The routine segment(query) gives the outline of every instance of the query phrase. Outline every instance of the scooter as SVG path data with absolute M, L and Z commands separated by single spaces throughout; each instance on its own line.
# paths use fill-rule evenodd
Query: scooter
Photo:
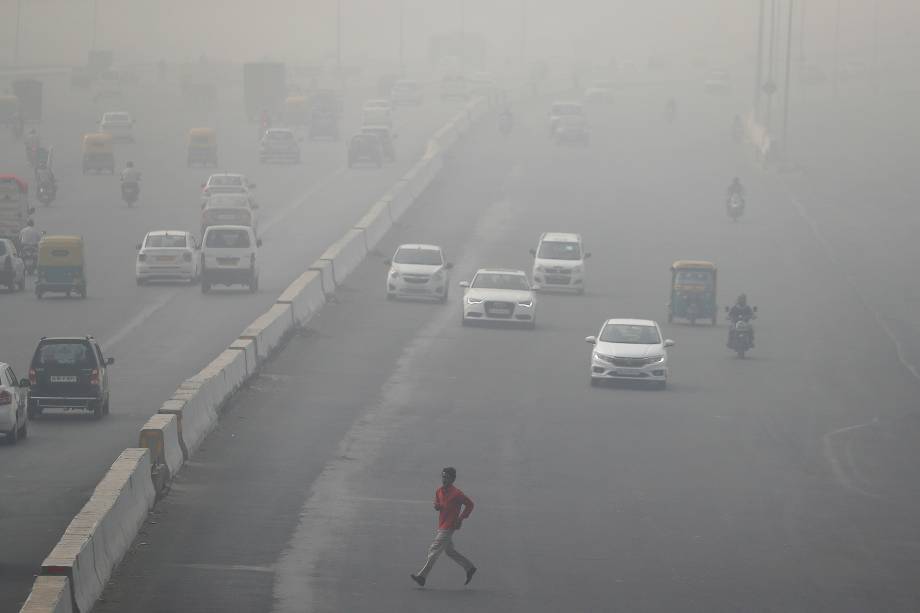
M 737 194 L 733 194 L 726 205 L 727 214 L 733 222 L 737 222 L 741 215 L 744 213 L 745 203 L 741 196 Z
M 49 206 L 56 197 L 56 188 L 51 184 L 47 182 L 44 182 L 39 184 L 37 192 L 37 198 L 44 206 Z
M 138 201 L 140 188 L 139 183 L 135 182 L 122 183 L 121 192 L 122 190 L 122 197 L 125 203 L 130 207 L 131 207 Z
M 747 351 L 753 348 L 753 328 L 751 319 L 756 318 L 756 306 L 753 309 L 755 315 L 750 319 L 740 319 L 732 324 L 732 330 L 730 334 L 728 346 L 731 350 L 735 351 L 739 359 L 744 359 Z M 728 306 L 725 310 L 729 310 Z

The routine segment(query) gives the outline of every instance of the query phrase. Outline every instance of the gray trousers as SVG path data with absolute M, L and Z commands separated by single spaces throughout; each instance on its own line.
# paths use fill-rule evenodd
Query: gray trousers
M 425 564 L 418 574 L 420 577 L 427 577 L 439 556 L 444 553 L 467 571 L 474 567 L 473 563 L 455 549 L 453 545 L 452 538 L 454 530 L 438 530 L 434 540 L 429 547 L 427 559 Z

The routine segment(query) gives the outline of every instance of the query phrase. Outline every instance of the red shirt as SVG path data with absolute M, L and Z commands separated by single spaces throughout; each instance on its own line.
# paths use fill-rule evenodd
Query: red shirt
M 439 511 L 439 517 L 438 530 L 455 530 L 458 519 L 466 519 L 471 513 L 474 507 L 474 502 L 460 490 L 452 485 L 437 488 L 434 501 L 435 509 Z M 461 506 L 464 507 L 462 514 L 460 511 Z

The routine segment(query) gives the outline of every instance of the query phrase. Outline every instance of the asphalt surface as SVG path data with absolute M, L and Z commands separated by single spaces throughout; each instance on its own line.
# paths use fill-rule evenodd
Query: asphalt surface
M 540 295 L 537 330 L 460 327 L 459 291 L 446 306 L 385 301 L 383 262 L 368 260 L 313 322 L 238 397 L 151 517 L 96 611 L 688 611 L 711 612 L 916 611 L 920 606 L 917 584 L 920 502 L 916 494 L 917 380 L 873 309 L 872 293 L 838 256 L 842 239 L 865 240 L 859 229 L 825 225 L 871 206 L 855 196 L 810 217 L 804 186 L 828 200 L 847 188 L 826 181 L 860 183 L 859 164 L 847 175 L 776 176 L 759 174 L 726 138 L 730 103 L 689 96 L 674 127 L 661 123 L 662 91 L 625 93 L 613 107 L 593 112 L 594 139 L 587 149 L 555 148 L 546 140 L 544 108 L 519 116 L 514 136 L 504 141 L 488 122 L 466 140 L 440 183 L 385 242 L 383 254 L 402 242 L 440 242 L 456 265 L 452 281 L 468 279 L 479 266 L 531 267 L 528 251 L 546 230 L 580 231 L 590 251 L 586 296 Z M 657 318 L 676 345 L 671 351 L 672 380 L 668 390 L 588 386 L 588 335 L 613 316 Z M 758 307 L 757 348 L 743 361 L 725 349 L 726 326 L 665 325 L 670 261 L 681 258 L 711 259 L 720 265 L 719 296 L 724 305 L 744 290 Z M 407 577 L 421 566 L 436 523 L 431 500 L 444 465 L 457 466 L 460 486 L 477 504 L 455 543 L 480 569 L 470 587 L 452 561 L 442 557 L 423 590 Z M 743 175 L 750 193 L 748 211 L 738 225 L 726 220 L 720 198 L 731 173 Z M 884 293 L 906 281 L 890 278 Z
M 345 169 L 345 141 L 360 125 L 360 106 L 366 98 L 377 97 L 369 78 L 347 85 L 341 142 L 304 141 L 302 165 L 261 165 L 257 156 L 257 126 L 244 121 L 240 83 L 232 81 L 221 84 L 217 107 L 205 111 L 182 100 L 175 73 L 163 84 L 148 74 L 137 85 L 123 88 L 123 101 L 92 101 L 90 92 L 71 89 L 66 77 L 46 77 L 44 120 L 39 129 L 43 142 L 54 147 L 54 166 L 59 185 L 58 199 L 46 208 L 36 202 L 36 227 L 49 233 L 82 234 L 87 246 L 88 299 L 80 300 L 51 295 L 38 302 L 30 281 L 26 292 L 0 295 L 3 323 L 1 360 L 12 364 L 18 376 L 24 377 L 40 336 L 93 334 L 116 361 L 110 372 L 112 415 L 99 422 L 79 413 L 48 415 L 31 424 L 30 438 L 16 447 L 0 446 L 0 543 L 0 611 L 18 610 L 43 559 L 122 449 L 136 444 L 138 430 L 183 381 L 213 359 L 249 323 L 270 306 L 287 285 L 364 213 L 423 153 L 428 137 L 461 107 L 459 103 L 442 103 L 432 95 L 422 107 L 396 110 L 397 163 L 380 168 Z M 218 289 L 208 295 L 184 284 L 157 284 L 138 288 L 134 281 L 135 247 L 149 230 L 163 229 L 200 230 L 200 185 L 213 170 L 185 167 L 187 130 L 198 125 L 218 128 L 220 171 L 246 173 L 257 185 L 255 194 L 260 204 L 263 265 L 259 293 L 251 295 L 241 288 Z M 119 171 L 130 158 L 143 173 L 141 199 L 133 209 L 121 202 L 117 177 L 81 174 L 81 133 L 91 131 L 105 110 L 130 110 L 136 117 L 135 144 L 116 145 L 116 163 Z M 0 169 L 30 178 L 22 144 L 13 142 L 8 131 L 0 132 Z

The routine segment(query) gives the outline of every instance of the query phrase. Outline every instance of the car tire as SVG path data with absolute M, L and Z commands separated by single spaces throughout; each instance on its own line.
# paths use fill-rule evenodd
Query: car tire
M 19 439 L 27 439 L 29 434 L 29 420 L 27 416 L 20 430 L 19 435 Z
M 107 398 L 103 406 L 103 415 L 107 415 L 106 416 L 110 414 L 110 403 L 108 399 Z
M 92 415 L 94 420 L 99 420 L 103 418 L 105 414 L 104 404 L 102 401 L 98 401 L 93 407 Z
M 15 425 L 12 431 L 6 433 L 4 441 L 7 445 L 12 446 L 16 445 L 19 440 L 20 429 L 17 427 Z
M 41 416 L 43 409 L 37 405 L 35 401 L 30 400 L 28 407 L 28 417 L 31 419 L 35 419 Z

